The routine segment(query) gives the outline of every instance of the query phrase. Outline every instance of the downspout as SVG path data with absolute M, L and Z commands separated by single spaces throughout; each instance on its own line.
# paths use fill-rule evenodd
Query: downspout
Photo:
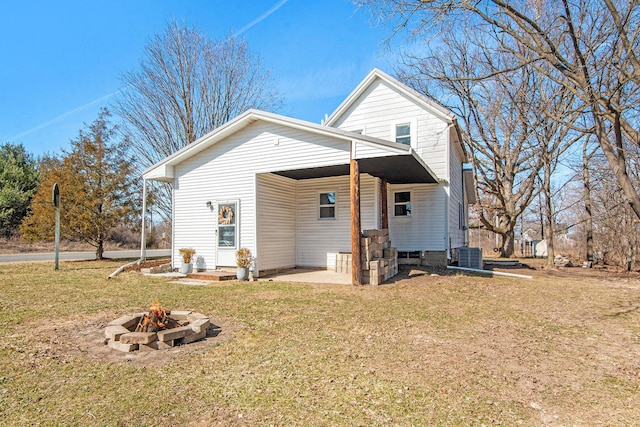
M 450 262 L 452 258 L 451 249 L 450 215 L 451 184 L 451 154 L 450 152 L 451 148 L 451 144 L 450 129 L 454 126 L 454 122 L 450 123 L 446 129 L 446 161 L 447 197 L 446 204 L 445 227 L 446 232 L 445 239 L 445 245 L 447 258 Z
M 259 174 L 255 173 L 254 176 L 254 190 L 253 199 L 254 203 L 253 210 L 254 232 L 253 240 L 254 254 L 250 270 L 253 271 L 253 277 L 255 278 L 259 277 L 258 257 L 259 257 L 258 241 L 258 237 L 260 233 L 260 226 L 258 216 L 258 194 L 259 178 Z

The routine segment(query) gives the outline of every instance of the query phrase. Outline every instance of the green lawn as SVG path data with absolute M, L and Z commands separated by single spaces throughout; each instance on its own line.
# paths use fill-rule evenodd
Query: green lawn
M 225 282 L 201 286 L 191 286 L 125 272 L 112 280 L 105 279 L 119 264 L 111 262 L 68 262 L 56 273 L 49 263 L 0 265 L 0 425 L 156 425 L 219 426 L 434 425 L 632 425 L 640 420 L 640 282 L 637 278 L 572 269 L 557 273 L 529 271 L 534 280 L 453 275 L 432 276 L 426 271 L 404 269 L 396 282 L 378 287 L 270 282 Z M 111 319 L 145 309 L 155 298 L 168 308 L 191 310 L 206 314 L 223 329 L 220 335 L 207 341 L 151 355 L 148 360 L 109 349 L 100 344 L 87 348 L 89 342 Z

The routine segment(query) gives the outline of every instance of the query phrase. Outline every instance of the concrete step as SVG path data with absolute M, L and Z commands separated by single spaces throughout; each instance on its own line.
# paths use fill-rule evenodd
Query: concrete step
M 187 275 L 187 278 L 199 280 L 215 281 L 219 281 L 238 280 L 235 272 L 234 273 L 221 271 L 207 271 L 203 272 L 194 272 Z

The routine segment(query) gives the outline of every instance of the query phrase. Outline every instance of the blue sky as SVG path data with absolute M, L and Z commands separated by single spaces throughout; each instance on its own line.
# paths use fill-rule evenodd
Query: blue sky
M 368 11 L 358 9 L 347 0 L 265 0 L 261 1 L 197 0 L 116 0 L 0 1 L 0 142 L 23 143 L 28 152 L 37 156 L 47 152 L 59 153 L 86 123 L 93 122 L 101 106 L 108 106 L 121 86 L 121 74 L 135 68 L 142 57 L 145 43 L 154 35 L 162 32 L 171 19 L 195 26 L 215 40 L 223 38 L 233 32 L 246 39 L 251 50 L 260 56 L 286 100 L 280 113 L 315 122 L 330 114 L 374 66 L 391 73 L 398 56 L 382 44 L 390 29 L 372 25 Z

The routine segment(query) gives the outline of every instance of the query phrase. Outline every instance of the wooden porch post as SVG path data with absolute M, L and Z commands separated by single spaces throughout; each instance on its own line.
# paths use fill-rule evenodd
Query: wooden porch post
M 380 187 L 381 196 L 380 201 L 381 199 L 381 229 L 389 229 L 388 216 L 388 212 L 387 189 L 387 182 L 386 178 L 381 178 L 381 189 Z
M 360 202 L 360 177 L 358 161 L 352 158 L 350 161 L 350 201 L 351 223 L 352 268 L 352 285 L 362 285 L 362 280 L 361 244 L 361 225 Z

